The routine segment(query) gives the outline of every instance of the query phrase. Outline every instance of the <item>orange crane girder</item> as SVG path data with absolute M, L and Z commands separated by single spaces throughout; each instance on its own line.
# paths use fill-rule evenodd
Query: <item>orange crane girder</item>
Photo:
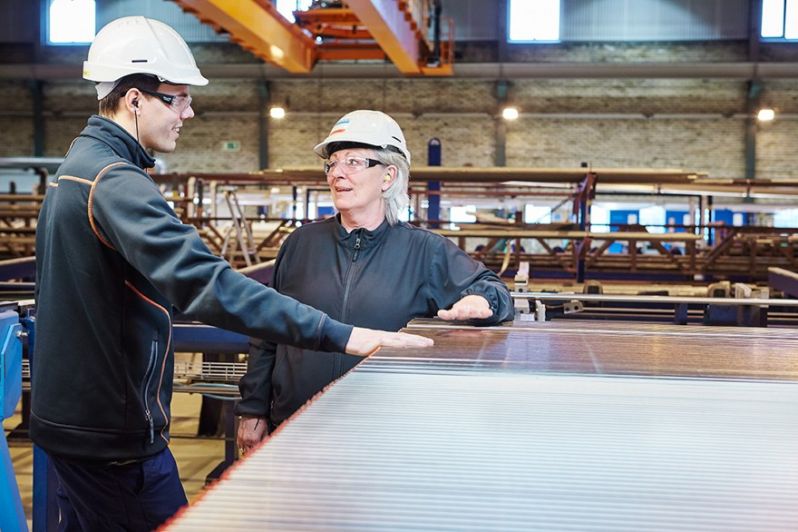
M 262 59 L 283 68 L 292 73 L 309 73 L 312 69 L 316 59 L 315 43 L 302 30 L 282 17 L 268 0 L 174 0 L 184 10 L 192 13 L 204 23 L 227 32 L 232 40 Z
M 395 0 L 347 0 L 347 5 L 356 15 L 401 73 L 408 74 L 421 74 L 420 60 L 421 56 L 420 41 L 418 29 L 408 12 L 406 3 L 402 3 Z

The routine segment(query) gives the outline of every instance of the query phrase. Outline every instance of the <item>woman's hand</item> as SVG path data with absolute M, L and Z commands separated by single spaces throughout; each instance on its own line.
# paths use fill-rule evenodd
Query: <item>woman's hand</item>
M 457 302 L 449 310 L 439 310 L 437 314 L 441 319 L 449 321 L 462 321 L 478 319 L 485 319 L 491 317 L 493 314 L 487 299 L 481 296 L 472 294 L 464 297 Z

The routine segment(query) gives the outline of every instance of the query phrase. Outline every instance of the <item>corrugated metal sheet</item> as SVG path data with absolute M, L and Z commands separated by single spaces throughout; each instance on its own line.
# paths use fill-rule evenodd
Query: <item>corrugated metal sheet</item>
M 669 41 L 746 39 L 750 0 L 562 0 L 561 39 L 565 41 Z M 142 15 L 164 21 L 172 26 L 189 42 L 227 42 L 226 36 L 217 35 L 211 28 L 200 23 L 194 16 L 183 13 L 174 2 L 162 0 L 97 0 L 97 28 L 118 17 L 132 15 Z M 499 40 L 499 2 L 480 0 L 443 0 L 443 16 L 454 18 L 457 40 Z M 38 30 L 32 22 L 41 4 L 27 0 L 5 0 L 0 3 L 0 42 L 32 42 L 39 38 Z
M 175 2 L 161 0 L 97 0 L 97 24 L 99 28 L 118 17 L 136 15 L 140 15 L 159 20 L 170 25 L 188 42 L 228 42 L 228 38 L 223 35 L 217 35 L 212 28 L 201 23 L 195 16 L 184 13 Z
M 465 41 L 496 40 L 500 38 L 498 32 L 499 2 L 479 0 L 442 0 L 442 17 L 453 19 L 455 27 L 455 38 L 459 41 Z
M 281 428 L 267 443 L 238 465 L 167 529 L 176 531 L 225 530 L 520 531 L 533 530 L 612 531 L 701 531 L 798 530 L 798 385 L 794 382 L 746 380 L 746 376 L 795 379 L 794 365 L 784 355 L 795 352 L 797 340 L 787 331 L 620 323 L 599 326 L 547 323 L 483 329 L 411 324 L 410 332 L 434 332 L 435 346 L 417 353 L 387 349 L 362 363 Z M 742 380 L 704 378 L 715 374 Z M 613 372 L 631 372 L 638 376 L 607 375 Z
M 384 372 L 354 372 L 225 479 L 169 530 L 520 530 L 680 530 L 703 531 L 794 530 L 797 524 L 798 461 L 794 451 L 798 435 L 794 405 L 798 390 L 795 384 L 516 374 L 508 372 L 435 370 L 394 372 L 387 366 Z
M 749 16 L 749 0 L 562 0 L 561 41 L 676 41 L 746 39 Z

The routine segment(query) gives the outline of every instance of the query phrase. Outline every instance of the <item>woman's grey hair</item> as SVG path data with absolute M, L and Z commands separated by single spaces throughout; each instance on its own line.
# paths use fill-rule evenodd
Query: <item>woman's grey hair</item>
M 407 160 L 401 153 L 387 149 L 380 149 L 374 148 L 375 159 L 386 165 L 394 165 L 397 169 L 397 173 L 396 178 L 388 189 L 382 193 L 383 200 L 385 207 L 386 219 L 390 225 L 395 225 L 399 220 L 399 213 L 406 208 L 409 203 L 408 191 L 410 168 Z

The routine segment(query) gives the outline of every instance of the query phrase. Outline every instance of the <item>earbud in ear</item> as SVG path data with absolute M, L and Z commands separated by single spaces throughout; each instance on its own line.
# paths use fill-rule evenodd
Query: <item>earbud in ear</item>
M 132 101 L 133 108 L 134 107 L 138 109 L 139 105 L 138 99 Z
M 391 181 L 391 176 L 390 174 L 386 174 L 384 178 L 384 181 L 387 182 Z

